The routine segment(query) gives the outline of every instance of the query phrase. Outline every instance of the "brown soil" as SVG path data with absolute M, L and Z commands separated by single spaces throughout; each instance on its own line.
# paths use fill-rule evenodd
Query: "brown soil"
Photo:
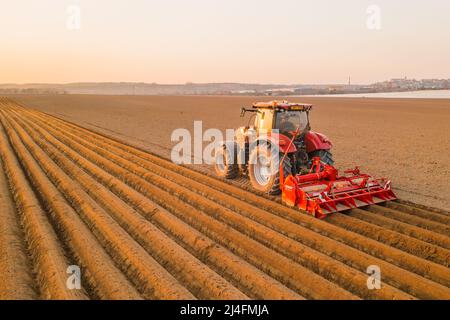
M 359 165 L 365 171 L 377 176 L 391 178 L 397 195 L 402 199 L 450 211 L 450 128 L 450 101 L 443 99 L 380 99 L 358 98 L 315 98 L 305 97 L 289 99 L 314 104 L 311 120 L 313 129 L 328 135 L 334 144 L 334 155 L 338 168 L 345 169 Z M 171 132 L 177 128 L 186 128 L 192 130 L 194 120 L 202 120 L 204 128 L 217 128 L 222 130 L 247 124 L 247 118 L 243 119 L 239 118 L 239 109 L 256 101 L 267 101 L 270 97 L 232 97 L 196 96 L 186 97 L 166 96 L 162 97 L 148 96 L 111 96 L 72 95 L 68 96 L 18 96 L 18 100 L 28 106 L 60 117 L 167 157 L 173 144 L 170 140 Z
M 0 250 L 1 254 L 0 259 L 0 268 L 3 272 L 0 273 L 0 300 L 11 299 L 33 299 L 37 297 L 34 291 L 34 286 L 31 275 L 30 264 L 26 256 L 24 244 L 22 240 L 23 236 L 21 233 L 19 222 L 14 208 L 14 204 L 12 200 L 12 196 L 8 188 L 7 180 L 2 166 L 0 172 Z
M 40 112 L 21 107 L 10 100 L 2 99 L 0 103 L 0 139 L 2 160 L 6 175 L 0 181 L 6 196 L 0 197 L 0 208 L 6 208 L 5 221 L 19 232 L 11 234 L 1 230 L 0 238 L 9 240 L 4 247 L 14 253 L 9 259 L 0 261 L 0 287 L 15 288 L 3 298 L 31 298 L 38 294 L 41 298 L 170 299 L 359 299 L 450 299 L 450 256 L 448 230 L 448 214 L 402 203 L 388 207 L 374 206 L 366 210 L 354 210 L 347 215 L 337 214 L 327 221 L 322 221 L 282 205 L 275 199 L 264 197 L 247 191 L 245 186 L 229 184 L 203 173 L 179 166 L 159 157 Z M 85 277 L 84 290 L 72 292 L 65 287 L 66 269 L 69 264 L 79 264 Z M 377 264 L 382 270 L 382 290 L 368 290 L 366 268 Z M 23 261 L 23 266 L 17 266 L 14 261 Z M 49 247 L 51 256 L 44 249 Z

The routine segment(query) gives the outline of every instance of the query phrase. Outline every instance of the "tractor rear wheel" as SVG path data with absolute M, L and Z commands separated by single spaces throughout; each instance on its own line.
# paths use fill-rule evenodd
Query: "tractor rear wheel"
M 310 163 L 312 159 L 314 157 L 320 157 L 321 161 L 326 164 L 331 165 L 331 166 L 334 165 L 334 162 L 332 153 L 328 150 L 317 150 L 310 153 L 309 154 Z
M 279 163 L 285 154 L 281 153 L 273 155 L 271 149 L 264 145 L 262 145 L 253 149 L 250 155 L 249 159 L 248 172 L 251 184 L 256 190 L 273 195 L 277 195 L 281 193 L 280 186 L 280 180 Z M 292 173 L 292 166 L 290 158 L 286 157 L 283 162 L 283 172 L 285 178 Z
M 216 174 L 220 177 L 228 179 L 235 179 L 238 175 L 239 170 L 237 162 L 236 156 L 233 157 L 230 150 L 229 151 L 224 145 L 223 148 L 219 148 L 216 152 L 215 159 L 215 163 L 214 167 L 215 167 Z

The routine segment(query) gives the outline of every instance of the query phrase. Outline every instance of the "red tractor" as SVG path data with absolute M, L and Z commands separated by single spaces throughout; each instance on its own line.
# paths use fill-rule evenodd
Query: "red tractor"
M 252 186 L 257 190 L 273 195 L 282 194 L 283 201 L 289 205 L 298 207 L 318 217 L 323 217 L 329 213 L 379 202 L 396 199 L 390 187 L 390 181 L 378 180 L 359 172 L 358 168 L 345 172 L 345 176 L 339 176 L 337 171 L 333 166 L 334 162 L 331 151 L 332 145 L 331 141 L 323 134 L 311 131 L 309 116 L 312 105 L 306 104 L 271 101 L 272 102 L 255 103 L 251 109 L 241 108 L 241 117 L 249 112 L 254 114 L 254 124 L 250 126 L 251 118 L 248 126 L 238 128 L 235 133 L 235 140 L 223 142 L 216 151 L 215 170 L 218 176 L 229 179 L 235 179 L 240 173 L 249 177 Z

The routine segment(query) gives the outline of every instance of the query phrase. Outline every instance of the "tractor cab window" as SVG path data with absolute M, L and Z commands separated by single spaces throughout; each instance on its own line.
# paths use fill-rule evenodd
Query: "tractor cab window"
M 275 129 L 277 129 L 281 132 L 289 132 L 296 131 L 298 127 L 301 130 L 298 132 L 303 133 L 307 129 L 308 125 L 308 117 L 306 112 L 300 111 L 278 111 L 276 118 Z

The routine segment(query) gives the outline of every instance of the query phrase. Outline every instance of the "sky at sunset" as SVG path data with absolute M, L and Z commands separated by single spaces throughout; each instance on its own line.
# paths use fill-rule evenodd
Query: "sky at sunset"
M 0 83 L 134 82 L 182 83 L 189 82 L 306 83 L 345 83 L 350 75 L 353 83 L 370 83 L 395 77 L 426 78 L 450 78 L 450 0 L 411 1 L 393 0 L 328 0 L 305 1 L 299 0 L 131 0 L 18 0 L 12 1 L 0 0 Z

